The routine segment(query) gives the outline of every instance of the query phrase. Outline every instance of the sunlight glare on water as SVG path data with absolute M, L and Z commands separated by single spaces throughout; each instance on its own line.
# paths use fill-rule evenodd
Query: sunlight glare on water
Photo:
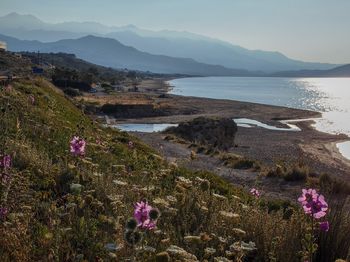
M 350 136 L 350 78 L 283 78 L 261 77 L 196 77 L 194 78 L 185 78 L 172 80 L 170 83 L 173 87 L 171 93 L 181 95 L 234 100 L 266 104 L 295 108 L 312 110 L 322 112 L 322 118 L 316 119 L 315 128 L 320 131 L 334 134 L 338 134 L 342 133 Z M 339 145 L 344 155 L 350 155 L 350 143 L 341 143 Z

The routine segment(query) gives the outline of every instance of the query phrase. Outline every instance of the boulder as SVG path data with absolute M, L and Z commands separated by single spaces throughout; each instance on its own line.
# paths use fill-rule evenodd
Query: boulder
M 234 146 L 234 141 L 237 130 L 237 124 L 230 118 L 212 118 L 200 117 L 192 120 L 192 121 L 180 123 L 177 127 L 172 127 L 166 130 L 167 133 L 170 133 L 182 138 L 193 143 L 212 147 L 221 150 L 228 150 Z

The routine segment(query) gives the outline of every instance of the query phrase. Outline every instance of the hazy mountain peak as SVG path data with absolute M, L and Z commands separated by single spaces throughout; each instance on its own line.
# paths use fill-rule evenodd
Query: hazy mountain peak
M 41 20 L 34 16 L 29 14 L 20 14 L 16 12 L 13 12 L 1 17 L 0 16 L 0 21 L 1 27 L 14 28 L 20 27 L 24 28 L 33 29 L 37 29 L 39 25 L 40 26 L 42 26 L 46 24 Z

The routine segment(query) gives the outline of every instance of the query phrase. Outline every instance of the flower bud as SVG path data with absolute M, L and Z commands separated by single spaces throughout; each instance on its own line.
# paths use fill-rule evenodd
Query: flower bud
M 150 210 L 149 215 L 150 219 L 155 220 L 159 218 L 160 214 L 159 210 L 156 208 L 154 208 Z
M 140 242 L 141 240 L 141 236 L 140 232 L 136 231 L 131 231 L 127 230 L 124 235 L 124 238 L 128 244 L 133 246 Z
M 127 221 L 126 226 L 126 228 L 130 231 L 134 231 L 136 229 L 137 225 L 137 223 L 136 219 L 132 218 L 131 218 Z

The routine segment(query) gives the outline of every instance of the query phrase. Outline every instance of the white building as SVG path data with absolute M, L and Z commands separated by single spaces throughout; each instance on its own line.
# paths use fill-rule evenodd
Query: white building
M 0 51 L 6 51 L 7 50 L 7 46 L 6 42 L 0 41 Z

